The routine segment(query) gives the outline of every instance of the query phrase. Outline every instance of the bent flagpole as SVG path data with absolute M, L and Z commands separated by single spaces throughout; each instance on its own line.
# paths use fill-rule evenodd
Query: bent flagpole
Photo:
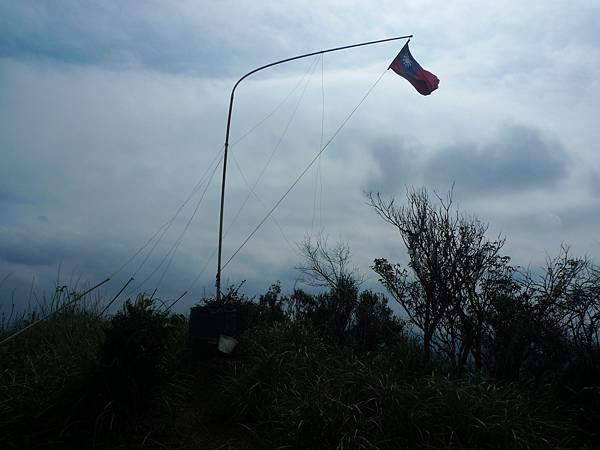
M 221 297 L 222 246 L 223 228 L 224 206 L 227 160 L 231 122 L 235 90 L 244 79 L 257 72 L 271 67 L 295 60 L 321 54 L 333 52 L 352 48 L 370 45 L 403 39 L 411 39 L 413 35 L 403 36 L 390 38 L 353 44 L 324 50 L 317 51 L 288 58 L 273 62 L 254 69 L 242 76 L 235 84 L 231 92 L 227 121 L 225 142 L 224 147 L 220 207 L 218 247 L 218 255 L 216 279 L 216 298 L 218 301 Z

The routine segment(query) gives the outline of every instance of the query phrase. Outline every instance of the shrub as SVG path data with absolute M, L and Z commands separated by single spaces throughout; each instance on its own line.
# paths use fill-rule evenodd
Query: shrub
M 154 388 L 167 379 L 172 372 L 183 341 L 181 318 L 160 311 L 153 299 L 140 295 L 133 301 L 127 300 L 122 310 L 111 318 L 105 331 L 106 338 L 100 353 L 100 364 L 99 375 L 111 401 L 116 401 L 127 407 L 141 407 L 151 398 Z
M 330 341 L 341 347 L 346 347 L 355 352 L 362 353 L 378 351 L 387 346 L 392 346 L 405 337 L 404 323 L 396 316 L 388 305 L 388 300 L 384 295 L 368 291 L 359 292 L 355 286 L 346 289 L 342 286 L 320 294 L 315 295 L 309 294 L 299 289 L 295 290 L 288 301 L 290 314 L 292 319 L 306 324 L 313 328 Z
M 273 284 L 265 294 L 261 295 L 258 302 L 251 298 L 240 292 L 243 283 L 237 286 L 231 285 L 226 292 L 218 301 L 216 298 L 206 298 L 201 301 L 202 305 L 213 309 L 226 311 L 233 310 L 236 312 L 236 316 L 238 333 L 242 333 L 247 330 L 260 324 L 287 320 L 288 317 L 285 311 L 285 306 L 289 300 L 281 295 L 281 289 L 279 283 Z
M 349 331 L 353 339 L 353 347 L 360 352 L 370 352 L 379 351 L 386 347 L 391 347 L 405 339 L 404 323 L 396 316 L 388 305 L 387 299 L 384 295 L 375 293 L 371 291 L 363 291 L 359 296 L 353 316 L 353 320 Z
M 288 317 L 285 311 L 286 305 L 289 300 L 285 297 L 281 297 L 281 288 L 279 282 L 270 286 L 269 290 L 263 295 L 259 296 L 258 309 L 258 318 L 261 323 L 281 322 L 287 320 Z

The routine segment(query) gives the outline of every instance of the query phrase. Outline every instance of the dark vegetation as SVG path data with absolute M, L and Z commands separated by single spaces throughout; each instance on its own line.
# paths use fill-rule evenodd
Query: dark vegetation
M 361 275 L 351 265 L 349 248 L 341 243 L 330 248 L 325 240 L 307 240 L 300 246 L 304 262 L 299 268 L 308 284 L 322 288 L 317 295 L 298 289 L 285 296 L 277 283 L 257 299 L 249 298 L 233 285 L 219 301 L 209 297 L 202 302 L 211 308 L 237 311 L 240 344 L 233 354 L 198 358 L 186 347 L 187 317 L 167 312 L 161 302 L 144 294 L 126 302 L 116 314 L 107 317 L 89 296 L 72 303 L 75 294 L 61 287 L 45 305 L 57 314 L 0 347 L 0 449 L 48 448 L 151 448 L 172 449 L 195 448 L 598 448 L 600 415 L 600 268 L 587 259 L 572 256 L 566 246 L 538 272 L 515 267 L 503 252 L 504 238 L 487 239 L 487 225 L 454 210 L 451 197 L 432 197 L 424 190 L 412 190 L 402 206 L 373 193 L 368 202 L 381 217 L 397 229 L 410 258 L 406 266 L 377 258 L 372 267 L 391 298 L 401 306 L 403 320 L 392 312 L 385 295 L 362 289 Z M 49 311 L 39 311 L 2 321 L 0 340 Z

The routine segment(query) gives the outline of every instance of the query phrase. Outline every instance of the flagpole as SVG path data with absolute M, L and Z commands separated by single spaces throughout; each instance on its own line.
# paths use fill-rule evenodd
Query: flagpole
M 224 148 L 222 177 L 220 207 L 219 231 L 218 244 L 218 257 L 216 279 L 216 301 L 220 300 L 221 296 L 221 272 L 222 250 L 222 238 L 224 210 L 224 203 L 227 161 L 231 121 L 235 90 L 240 83 L 246 78 L 255 73 L 264 69 L 295 60 L 317 55 L 358 47 L 370 45 L 403 39 L 410 39 L 414 35 L 403 36 L 390 38 L 353 44 L 304 54 L 284 59 L 267 64 L 254 69 L 242 76 L 235 84 L 231 92 L 226 129 L 226 134 Z

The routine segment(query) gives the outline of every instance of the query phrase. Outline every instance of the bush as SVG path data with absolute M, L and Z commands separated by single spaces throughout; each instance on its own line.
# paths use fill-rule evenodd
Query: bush
M 384 295 L 368 291 L 359 292 L 355 285 L 348 288 L 340 287 L 321 294 L 311 295 L 299 289 L 295 290 L 289 300 L 289 308 L 292 319 L 308 325 L 316 330 L 330 341 L 338 346 L 348 348 L 357 353 L 363 353 L 379 351 L 386 347 L 392 346 L 405 337 L 404 323 L 396 316 L 388 305 L 388 300 Z
M 406 339 L 404 327 L 404 323 L 396 316 L 388 305 L 387 299 L 384 295 L 375 293 L 371 291 L 363 291 L 359 296 L 358 301 L 353 316 L 353 320 L 349 331 L 353 339 L 353 347 L 360 352 L 369 352 L 380 351 L 386 347 L 391 347 Z
M 201 301 L 201 305 L 217 310 L 230 311 L 232 310 L 236 312 L 236 316 L 238 333 L 242 333 L 247 330 L 262 323 L 268 323 L 287 320 L 288 318 L 285 309 L 285 305 L 290 301 L 285 297 L 281 297 L 281 289 L 279 283 L 273 284 L 265 294 L 261 295 L 258 302 L 251 298 L 240 292 L 243 283 L 237 286 L 230 285 L 227 291 L 218 301 L 216 298 L 206 298 Z
M 182 321 L 180 317 L 160 311 L 153 300 L 140 294 L 134 302 L 127 300 L 122 310 L 111 318 L 105 331 L 106 338 L 100 353 L 100 364 L 99 375 L 109 399 L 128 407 L 142 407 L 152 397 L 153 389 L 168 378 L 173 370 L 183 344 Z

